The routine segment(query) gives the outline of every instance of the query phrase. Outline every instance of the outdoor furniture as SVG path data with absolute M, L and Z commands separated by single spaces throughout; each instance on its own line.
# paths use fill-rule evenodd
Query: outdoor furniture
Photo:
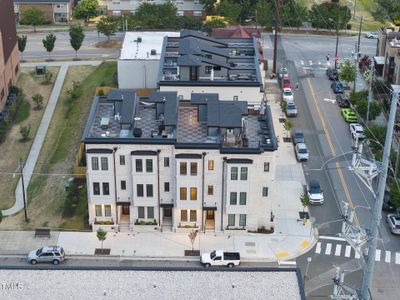
M 35 238 L 38 237 L 46 237 L 50 238 L 50 229 L 35 229 Z

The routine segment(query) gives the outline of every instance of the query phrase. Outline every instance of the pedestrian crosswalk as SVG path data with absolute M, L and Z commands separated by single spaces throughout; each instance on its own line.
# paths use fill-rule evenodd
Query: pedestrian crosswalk
M 300 60 L 298 61 L 294 61 L 294 62 L 297 68 L 298 67 L 305 69 L 325 69 L 331 66 L 331 62 L 329 61 L 316 61 L 310 60 L 306 61 L 304 60 Z
M 325 241 L 319 241 L 316 245 L 315 250 L 315 254 L 327 255 L 339 257 L 351 258 L 360 259 L 361 257 L 361 253 L 353 249 L 350 245 L 342 243 L 337 243 Z M 392 263 L 393 262 L 398 265 L 400 265 L 400 252 L 394 252 L 380 249 L 376 249 L 375 257 L 375 261 L 378 262 Z

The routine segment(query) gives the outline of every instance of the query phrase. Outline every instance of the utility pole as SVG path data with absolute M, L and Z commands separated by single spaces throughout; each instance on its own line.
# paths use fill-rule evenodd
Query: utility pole
M 356 48 L 356 56 L 355 60 L 356 68 L 356 75 L 354 83 L 353 91 L 356 92 L 356 86 L 357 80 L 358 68 L 360 53 L 360 43 L 361 33 L 363 18 L 361 15 L 361 18 L 359 28 L 358 40 Z
M 369 290 L 372 282 L 374 267 L 379 225 L 381 219 L 383 199 L 385 190 L 391 148 L 394 125 L 398 99 L 398 91 L 393 91 L 389 116 L 386 135 L 380 174 L 379 176 L 378 191 L 373 211 L 368 239 L 369 240 L 368 249 L 368 254 L 365 259 L 366 263 L 364 268 L 363 279 L 360 296 L 362 300 L 369 300 Z
M 22 186 L 23 202 L 24 208 L 25 222 L 28 223 L 29 223 L 29 221 L 27 213 L 27 206 L 26 199 L 25 186 L 24 182 L 23 167 L 24 167 L 23 164 L 22 159 L 20 159 L 20 163 L 21 181 Z
M 353 14 L 353 19 L 355 19 L 355 14 L 356 8 L 357 0 L 354 1 L 354 5 L 353 9 L 354 7 Z
M 338 52 L 339 36 L 340 17 L 340 13 L 339 16 L 338 22 L 336 28 L 336 42 L 335 59 L 335 63 L 334 67 L 337 72 L 337 68 Z
M 369 84 L 368 97 L 367 113 L 366 120 L 367 126 L 369 123 L 369 118 L 370 104 L 372 100 L 372 84 L 374 77 L 374 71 L 375 73 L 374 66 L 374 61 L 372 60 L 371 68 L 370 72 L 371 72 L 370 80 Z
M 275 12 L 275 22 L 274 26 L 275 30 L 274 41 L 274 51 L 273 64 L 273 68 L 272 73 L 275 74 L 276 74 L 277 70 L 277 65 L 276 67 L 277 61 L 277 51 L 278 33 L 280 25 L 280 19 L 279 15 L 280 5 L 280 0 L 275 0 L 276 9 Z

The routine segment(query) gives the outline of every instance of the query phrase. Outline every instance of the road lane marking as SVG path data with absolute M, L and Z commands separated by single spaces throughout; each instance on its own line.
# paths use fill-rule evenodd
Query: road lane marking
M 342 245 L 341 244 L 337 244 L 336 247 L 335 252 L 335 256 L 340 256 L 341 252 Z
M 375 257 L 375 261 L 378 261 L 379 262 L 381 258 L 381 250 L 380 249 L 376 249 Z
M 351 253 L 351 246 L 347 245 L 345 251 L 345 257 L 350 257 Z
M 330 240 L 341 241 L 347 241 L 343 238 L 338 237 L 324 236 L 319 236 L 318 239 Z
M 331 243 L 327 243 L 325 253 L 325 255 L 330 255 L 331 253 L 332 244 Z
M 318 242 L 316 248 L 315 253 L 320 254 L 321 252 L 321 242 Z
M 400 253 L 396 252 L 395 260 L 395 264 L 400 264 Z
M 391 252 L 389 251 L 385 251 L 385 261 L 386 263 L 390 263 L 391 259 Z

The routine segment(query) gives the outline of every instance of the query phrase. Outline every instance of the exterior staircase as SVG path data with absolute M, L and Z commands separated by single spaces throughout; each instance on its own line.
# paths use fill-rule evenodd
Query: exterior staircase
M 129 232 L 131 231 L 130 224 L 131 223 L 120 223 L 119 226 L 119 232 Z

